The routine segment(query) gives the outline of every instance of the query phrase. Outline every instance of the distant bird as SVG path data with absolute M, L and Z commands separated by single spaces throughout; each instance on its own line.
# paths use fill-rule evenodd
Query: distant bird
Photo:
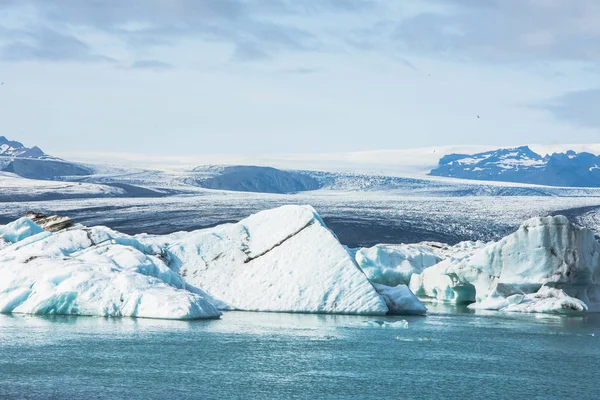
M 478 120 L 480 117 L 478 114 L 477 116 Z

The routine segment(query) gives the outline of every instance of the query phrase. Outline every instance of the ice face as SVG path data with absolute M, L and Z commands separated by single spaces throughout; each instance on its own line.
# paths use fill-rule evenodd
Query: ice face
M 514 233 L 495 243 L 490 244 L 479 250 L 447 259 L 411 279 L 411 289 L 419 296 L 454 302 L 477 302 L 480 307 L 513 311 L 549 311 L 556 312 L 563 309 L 583 311 L 600 311 L 600 244 L 596 241 L 592 231 L 573 225 L 563 216 L 530 219 Z
M 419 244 L 395 245 L 390 245 L 381 244 L 368 248 L 362 248 L 357 251 L 355 257 L 358 264 L 368 277 L 371 282 L 377 283 L 389 286 L 406 285 L 410 282 L 411 274 L 419 274 L 426 268 L 434 265 L 441 261 L 440 257 L 436 252 L 433 247 Z
M 427 309 L 423 304 L 410 290 L 406 285 L 399 285 L 392 287 L 375 283 L 373 285 L 377 291 L 384 299 L 389 309 L 389 314 L 414 314 L 421 315 L 426 313 Z

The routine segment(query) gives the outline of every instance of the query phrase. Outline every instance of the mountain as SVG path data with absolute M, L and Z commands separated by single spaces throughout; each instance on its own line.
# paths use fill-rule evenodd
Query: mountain
M 10 172 L 26 178 L 34 179 L 51 180 L 67 176 L 83 176 L 92 174 L 92 170 L 76 163 L 72 163 L 49 155 L 43 152 L 40 148 L 36 146 L 29 148 L 22 144 L 21 142 L 9 140 L 4 136 L 0 136 L 0 172 Z
M 578 187 L 600 187 L 600 157 L 590 153 L 569 151 L 565 153 L 556 153 L 544 157 L 534 152 L 526 146 L 509 149 L 502 149 L 469 155 L 465 154 L 450 154 L 441 158 L 438 167 L 430 171 L 429 175 L 466 179 L 511 182 L 555 186 Z
M 13 141 L 9 140 L 4 136 L 0 136 L 0 157 L 14 157 L 27 158 L 44 159 L 53 158 L 42 151 L 39 147 L 35 146 L 31 148 L 26 147 L 21 143 L 17 141 Z

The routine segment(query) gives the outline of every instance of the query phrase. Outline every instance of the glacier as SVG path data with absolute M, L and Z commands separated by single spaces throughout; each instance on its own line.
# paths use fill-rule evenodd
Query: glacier
M 522 224 L 516 232 L 496 242 L 492 242 L 481 248 L 456 254 L 410 278 L 410 288 L 418 297 L 458 303 L 471 303 L 470 308 L 528 312 L 575 313 L 589 311 L 600 312 L 600 245 L 591 230 L 579 227 L 571 223 L 563 216 L 532 218 Z

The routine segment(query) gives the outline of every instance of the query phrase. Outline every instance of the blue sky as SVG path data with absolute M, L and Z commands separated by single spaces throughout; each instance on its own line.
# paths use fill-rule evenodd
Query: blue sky
M 504 146 L 525 144 L 600 143 L 600 3 L 594 0 L 466 0 L 460 1 L 344 0 L 0 0 L 0 104 L 1 134 L 29 145 L 37 144 L 49 153 L 114 152 L 166 155 L 289 153 L 324 153 L 470 144 Z

